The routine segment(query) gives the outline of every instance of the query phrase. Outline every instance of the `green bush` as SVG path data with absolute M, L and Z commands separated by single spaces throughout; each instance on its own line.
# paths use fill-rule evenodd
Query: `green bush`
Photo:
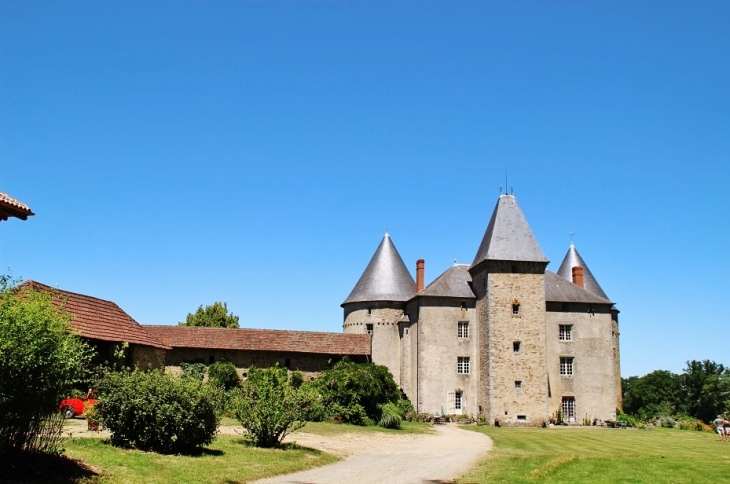
M 58 410 L 60 401 L 72 392 L 73 386 L 85 377 L 85 371 L 91 359 L 91 349 L 76 336 L 70 333 L 71 316 L 54 305 L 54 292 L 38 292 L 26 286 L 18 288 L 8 276 L 0 276 L 0 453 L 13 450 L 41 451 L 55 453 L 60 451 L 58 446 L 62 425 Z M 64 302 L 57 298 L 56 303 L 60 306 Z
M 195 362 L 195 363 L 184 362 L 179 366 L 182 372 L 182 376 L 185 378 L 191 379 L 202 382 L 208 369 L 204 363 Z
M 214 363 L 208 367 L 208 376 L 210 382 L 228 391 L 240 385 L 241 380 L 234 364 L 225 360 L 221 360 Z
M 96 389 L 99 400 L 96 406 L 100 423 L 111 431 L 111 443 L 116 446 L 129 447 L 169 454 L 191 452 L 212 442 L 215 438 L 220 418 L 217 408 L 219 390 L 196 379 L 173 376 L 158 370 L 147 372 L 137 370 L 130 372 L 107 373 L 97 381 Z
M 646 423 L 638 418 L 631 415 L 625 414 L 619 411 L 617 413 L 616 420 L 621 420 L 626 422 L 628 427 L 643 428 Z
M 388 403 L 396 403 L 401 395 L 387 367 L 370 363 L 358 364 L 344 359 L 325 371 L 309 385 L 319 397 L 319 405 L 315 405 L 310 415 L 312 420 L 340 419 L 344 422 L 359 425 L 368 425 L 381 419 L 381 405 Z
M 403 417 L 399 408 L 395 404 L 391 403 L 387 403 L 382 405 L 381 406 L 381 417 L 379 421 L 378 420 L 378 425 L 385 428 L 394 429 L 400 429 Z
M 404 398 L 400 398 L 396 403 L 398 409 L 401 417 L 405 418 L 408 413 L 416 413 L 412 404 L 408 399 Z
M 248 379 L 242 383 L 241 387 L 235 391 L 232 403 L 232 416 L 239 421 L 248 434 L 249 438 L 255 446 L 268 448 L 279 446 L 283 438 L 288 434 L 304 426 L 307 407 L 310 401 L 310 395 L 306 388 L 295 388 L 289 380 L 286 369 L 278 367 L 262 369 L 251 367 L 248 373 Z

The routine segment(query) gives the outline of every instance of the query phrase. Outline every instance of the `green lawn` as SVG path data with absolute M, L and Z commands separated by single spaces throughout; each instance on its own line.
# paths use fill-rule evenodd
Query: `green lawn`
M 100 478 L 90 481 L 104 483 L 228 483 L 244 482 L 278 474 L 294 472 L 335 462 L 339 459 L 332 455 L 308 449 L 298 448 L 284 450 L 272 449 L 258 449 L 244 445 L 240 437 L 230 436 L 218 436 L 215 442 L 200 456 L 163 455 L 115 448 L 101 439 L 93 438 L 74 438 L 65 440 L 66 455 L 83 461 L 101 474 Z
M 458 481 L 460 483 L 559 483 L 575 482 L 598 483 L 705 483 L 728 482 L 730 478 L 730 443 L 720 443 L 716 434 L 668 429 L 638 430 L 599 429 L 591 428 L 522 429 L 483 427 L 464 427 L 470 430 L 482 432 L 494 440 L 494 446 L 487 459 Z
M 327 436 L 338 435 L 350 433 L 360 434 L 367 433 L 402 434 L 421 434 L 433 432 L 431 424 L 419 422 L 407 422 L 403 421 L 401 429 L 387 429 L 377 426 L 361 426 L 345 424 L 335 424 L 323 422 L 308 422 L 305 427 L 294 433 L 292 438 L 296 439 L 296 432 L 304 432 L 318 435 Z

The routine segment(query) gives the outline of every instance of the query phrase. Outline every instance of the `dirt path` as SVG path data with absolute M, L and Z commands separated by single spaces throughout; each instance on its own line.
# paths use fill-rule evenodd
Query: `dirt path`
M 287 437 L 286 441 L 293 442 L 343 457 L 342 462 L 297 473 L 260 480 L 256 484 L 282 484 L 286 483 L 305 484 L 338 484 L 345 483 L 356 484 L 383 483 L 396 484 L 419 483 L 447 483 L 464 474 L 492 448 L 492 441 L 484 434 L 461 429 L 454 424 L 433 426 L 434 433 L 418 434 L 351 433 L 329 436 L 306 433 L 305 428 Z M 86 421 L 82 419 L 70 419 L 64 429 L 64 436 L 109 438 L 108 431 L 95 432 L 86 430 Z M 220 426 L 220 434 L 241 435 L 241 427 L 229 426 Z
M 297 473 L 260 480 L 255 484 L 282 484 L 286 483 L 307 484 L 331 484 L 351 483 L 355 484 L 384 483 L 400 484 L 413 483 L 447 483 L 464 474 L 491 449 L 492 441 L 483 434 L 460 429 L 455 425 L 434 426 L 435 434 L 386 435 L 382 434 L 347 434 L 327 437 L 299 432 L 287 439 L 301 445 L 344 456 L 344 460 L 334 464 Z

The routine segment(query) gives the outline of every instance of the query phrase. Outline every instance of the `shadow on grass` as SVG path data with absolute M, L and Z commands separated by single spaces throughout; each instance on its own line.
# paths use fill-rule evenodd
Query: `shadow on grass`
M 80 481 L 93 483 L 98 474 L 82 462 L 62 455 L 54 455 L 39 453 L 13 452 L 11 453 L 0 453 L 0 483 L 75 483 Z
M 288 442 L 276 447 L 257 447 L 263 450 L 271 449 L 272 450 L 281 450 L 285 451 L 298 450 L 307 452 L 316 455 L 321 455 L 324 453 L 322 451 L 312 448 L 303 446 L 295 442 Z M 244 438 L 245 439 L 239 439 L 234 441 L 234 443 L 247 447 L 252 448 L 257 448 L 253 443 L 253 442 Z

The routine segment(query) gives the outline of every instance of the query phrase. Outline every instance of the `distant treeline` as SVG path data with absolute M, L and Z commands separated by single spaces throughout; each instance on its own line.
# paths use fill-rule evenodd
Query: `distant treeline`
M 666 370 L 657 370 L 641 377 L 633 376 L 623 379 L 623 411 L 627 414 L 633 415 L 644 420 L 665 416 L 687 415 L 709 423 L 721 414 L 725 416 L 730 410 L 730 369 L 711 360 L 697 361 L 693 360 L 686 363 L 686 367 L 680 375 Z

